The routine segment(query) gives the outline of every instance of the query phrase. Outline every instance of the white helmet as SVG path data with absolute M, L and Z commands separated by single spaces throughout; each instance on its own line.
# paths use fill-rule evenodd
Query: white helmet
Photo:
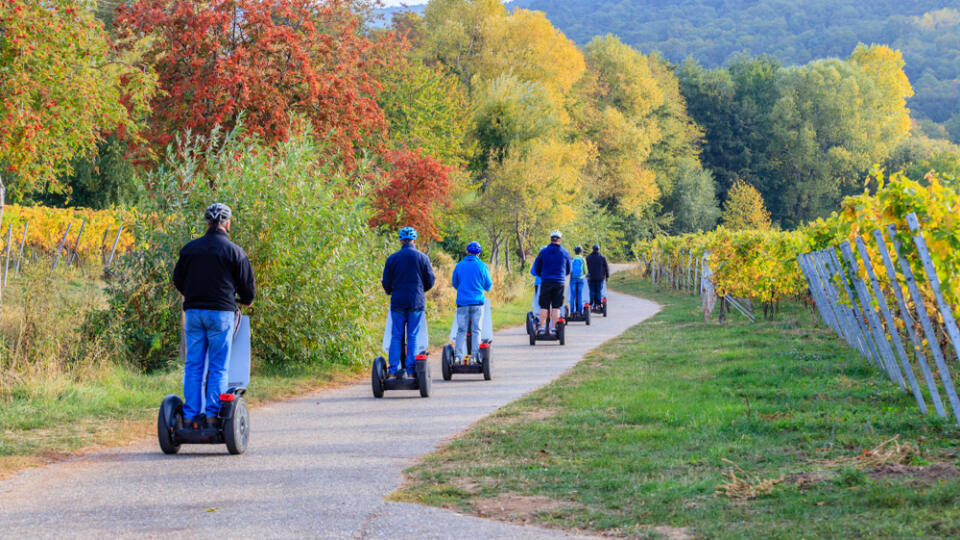
M 550 233 L 551 240 L 553 238 L 562 238 L 562 234 L 559 230 L 555 230 Z

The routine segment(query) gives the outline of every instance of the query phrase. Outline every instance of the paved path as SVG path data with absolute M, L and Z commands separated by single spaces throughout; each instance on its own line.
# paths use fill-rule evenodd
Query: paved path
M 530 348 L 523 328 L 507 329 L 496 334 L 493 349 L 494 380 L 486 383 L 477 376 L 461 376 L 448 383 L 441 380 L 438 359 L 433 358 L 433 396 L 424 400 L 415 392 L 389 392 L 383 400 L 372 399 L 369 382 L 260 407 L 252 411 L 252 434 L 248 451 L 242 456 L 227 456 L 224 446 L 184 446 L 178 456 L 163 456 L 154 439 L 23 472 L 0 484 L 0 538 L 187 537 L 316 538 L 558 538 L 560 532 L 475 518 L 417 505 L 386 502 L 382 499 L 402 483 L 402 469 L 495 409 L 549 382 L 580 360 L 585 353 L 655 313 L 659 307 L 650 301 L 610 292 L 610 317 L 598 319 L 588 328 L 577 322 L 569 327 L 566 347 L 546 342 Z

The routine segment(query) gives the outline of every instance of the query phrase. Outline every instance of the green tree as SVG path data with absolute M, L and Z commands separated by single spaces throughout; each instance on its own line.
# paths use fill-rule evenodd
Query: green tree
M 741 179 L 736 182 L 732 187 L 723 208 L 722 219 L 724 227 L 735 230 L 745 230 L 749 229 L 766 230 L 772 226 L 769 212 L 765 208 L 762 196 L 754 187 Z

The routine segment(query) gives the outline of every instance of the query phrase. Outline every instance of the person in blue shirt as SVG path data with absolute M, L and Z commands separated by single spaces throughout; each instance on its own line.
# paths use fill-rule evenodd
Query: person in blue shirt
M 416 249 L 415 242 L 418 233 L 413 227 L 404 227 L 399 232 L 401 248 L 387 258 L 382 275 L 382 286 L 385 292 L 391 296 L 391 303 L 390 307 L 392 324 L 389 352 L 389 374 L 401 380 L 404 375 L 399 368 L 401 355 L 401 342 L 406 330 L 406 358 L 405 365 L 407 373 L 411 378 L 416 376 L 417 337 L 421 320 L 425 309 L 425 292 L 434 287 L 435 277 L 428 257 Z
M 481 325 L 484 313 L 485 295 L 492 287 L 492 282 L 487 265 L 479 257 L 482 251 L 481 245 L 477 242 L 470 242 L 466 250 L 468 255 L 456 265 L 452 277 L 452 285 L 457 291 L 457 310 L 456 314 L 457 328 L 457 333 L 455 345 L 455 358 L 463 358 L 467 355 L 466 346 L 466 335 L 468 330 L 472 336 L 470 356 L 477 357 L 482 329 Z
M 546 325 L 548 313 L 554 327 L 549 330 L 554 331 L 556 323 L 560 317 L 560 310 L 564 301 L 564 284 L 567 277 L 571 272 L 571 257 L 569 253 L 561 244 L 562 233 L 556 230 L 550 233 L 550 243 L 540 251 L 533 265 L 532 273 L 541 279 L 540 294 L 539 300 L 540 306 L 539 332 L 543 334 L 547 331 Z
M 573 313 L 582 313 L 583 309 L 583 293 L 587 268 L 585 259 L 582 255 L 582 247 L 578 245 L 574 249 L 574 256 L 571 263 L 570 286 L 571 309 Z

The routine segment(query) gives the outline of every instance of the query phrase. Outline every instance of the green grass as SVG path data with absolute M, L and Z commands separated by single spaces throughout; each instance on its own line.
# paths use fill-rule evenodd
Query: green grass
M 702 322 L 697 298 L 658 291 L 635 277 L 619 275 L 610 280 L 613 287 L 663 303 L 662 312 L 605 345 L 557 381 L 505 407 L 408 471 L 408 481 L 393 497 L 492 517 L 531 520 L 542 525 L 591 530 L 617 535 L 654 537 L 672 526 L 701 538 L 758 538 L 957 537 L 960 533 L 960 479 L 938 479 L 917 465 L 942 462 L 946 476 L 956 471 L 958 431 L 943 419 L 919 416 L 915 402 L 817 324 L 809 310 L 797 304 L 785 306 L 774 321 L 748 322 L 735 313 L 725 325 Z M 885 477 L 874 470 L 829 466 L 819 460 L 850 458 L 895 436 L 921 446 L 921 456 L 910 459 L 904 476 Z M 737 475 L 762 479 L 785 478 L 771 493 L 744 501 L 713 494 L 733 462 L 743 470 Z M 536 503 L 515 506 L 517 500 Z

